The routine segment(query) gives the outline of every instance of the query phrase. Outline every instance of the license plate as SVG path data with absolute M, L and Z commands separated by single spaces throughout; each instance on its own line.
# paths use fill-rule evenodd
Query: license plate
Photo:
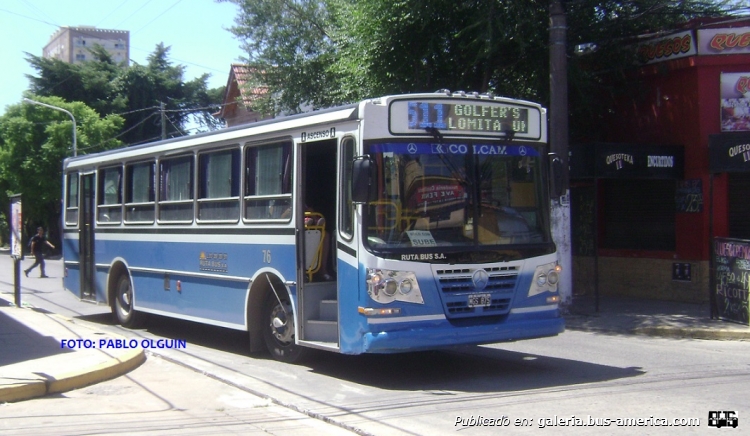
M 491 294 L 469 294 L 468 297 L 468 307 L 486 307 L 491 305 Z

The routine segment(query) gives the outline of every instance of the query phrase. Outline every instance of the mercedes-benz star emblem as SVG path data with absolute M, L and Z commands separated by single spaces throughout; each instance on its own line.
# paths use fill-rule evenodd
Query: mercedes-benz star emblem
M 483 269 L 478 269 L 473 273 L 472 280 L 476 290 L 484 290 L 487 285 L 489 281 L 489 276 L 487 272 Z

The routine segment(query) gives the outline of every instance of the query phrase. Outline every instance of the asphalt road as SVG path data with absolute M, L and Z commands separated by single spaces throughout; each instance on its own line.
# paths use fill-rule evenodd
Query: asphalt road
M 179 350 L 152 350 L 167 367 L 176 366 L 190 373 L 179 380 L 149 376 L 139 382 L 144 390 L 167 393 L 175 383 L 180 383 L 180 398 L 200 397 L 204 377 L 223 384 L 248 401 L 260 401 L 365 434 L 382 435 L 466 434 L 479 435 L 539 433 L 540 428 L 562 434 L 704 434 L 715 429 L 708 427 L 708 411 L 738 411 L 740 429 L 750 425 L 744 418 L 750 410 L 750 381 L 750 342 L 676 339 L 568 331 L 558 337 L 487 346 L 463 347 L 445 351 L 386 355 L 346 356 L 316 351 L 302 364 L 290 365 L 271 360 L 266 354 L 248 356 L 244 333 L 153 316 L 145 329 L 130 331 L 111 324 L 107 308 L 79 302 L 62 290 L 38 295 L 24 295 L 25 301 L 38 307 L 95 323 L 105 332 L 139 338 L 169 338 L 186 340 L 187 347 Z M 92 398 L 109 399 L 108 389 L 120 389 L 118 380 L 87 388 L 85 396 L 78 391 L 55 398 L 37 400 L 53 411 L 57 402 L 76 405 L 85 416 Z M 135 378 L 149 367 L 145 365 L 127 376 Z M 56 418 L 45 416 L 45 421 L 54 422 Z M 87 433 L 83 426 L 78 434 Z

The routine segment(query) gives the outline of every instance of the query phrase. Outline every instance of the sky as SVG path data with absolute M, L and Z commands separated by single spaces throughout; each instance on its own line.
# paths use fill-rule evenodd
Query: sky
M 156 45 L 161 43 L 170 48 L 169 58 L 173 65 L 185 65 L 184 81 L 188 81 L 209 72 L 209 89 L 226 85 L 231 63 L 240 61 L 243 54 L 238 40 L 227 29 L 233 25 L 239 9 L 232 3 L 218 3 L 213 0 L 3 0 L 0 4 L 0 101 L 0 114 L 5 113 L 7 106 L 20 103 L 30 84 L 26 76 L 36 74 L 26 60 L 26 52 L 41 57 L 43 48 L 59 27 L 94 26 L 103 29 L 125 30 L 130 32 L 130 53 L 131 63 L 145 64 L 147 56 L 153 52 Z

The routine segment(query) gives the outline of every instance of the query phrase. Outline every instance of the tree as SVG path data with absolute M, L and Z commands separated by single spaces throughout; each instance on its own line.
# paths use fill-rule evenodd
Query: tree
M 169 48 L 159 43 L 155 50 L 147 59 L 147 65 L 134 65 L 123 72 L 113 83 L 114 93 L 123 96 L 127 102 L 125 118 L 126 122 L 126 131 L 122 138 L 128 144 L 157 140 L 163 137 L 181 136 L 185 134 L 185 127 L 189 120 L 194 119 L 203 126 L 212 129 L 219 127 L 220 122 L 210 115 L 218 110 L 217 102 L 210 99 L 216 97 L 217 93 L 209 93 L 207 85 L 208 74 L 184 83 L 184 66 L 174 66 L 168 59 Z
M 250 86 L 268 89 L 260 105 L 266 111 L 294 111 L 304 104 L 323 107 L 390 93 L 435 91 L 441 89 L 487 92 L 549 103 L 549 0 L 400 0 L 384 2 L 380 0 L 224 0 L 237 4 L 240 11 L 232 31 L 244 44 L 252 76 Z M 629 1 L 599 0 L 571 0 L 566 2 L 568 19 L 568 47 L 587 42 L 595 42 L 604 48 L 587 60 L 572 59 L 569 63 L 570 103 L 572 122 L 583 120 L 582 131 L 594 107 L 590 90 L 605 86 L 591 65 L 606 65 L 608 69 L 628 69 L 634 65 L 632 56 L 626 54 L 626 39 L 640 34 L 674 29 L 692 18 L 728 14 L 727 2 L 700 0 L 649 0 Z
M 7 108 L 6 114 L 0 116 L 0 206 L 7 211 L 9 207 L 9 194 L 24 193 L 24 220 L 30 226 L 43 225 L 50 230 L 55 245 L 59 245 L 58 219 L 60 211 L 62 169 L 61 162 L 71 155 L 72 135 L 72 122 L 67 115 L 55 110 L 28 104 L 18 104 Z M 27 96 L 31 99 L 68 110 L 76 118 L 78 151 L 82 154 L 114 148 L 122 145 L 120 141 L 112 139 L 123 126 L 123 118 L 114 114 L 102 117 L 91 108 L 80 102 L 69 103 L 58 97 Z
M 134 65 L 128 68 L 125 64 L 115 63 L 107 51 L 98 45 L 90 49 L 93 60 L 76 64 L 70 64 L 59 60 L 39 57 L 27 53 L 27 60 L 38 74 L 28 76 L 31 84 L 30 91 L 37 95 L 60 97 L 67 101 L 80 101 L 104 115 L 121 113 L 125 119 L 124 130 L 119 137 L 125 144 L 133 144 L 169 137 L 184 135 L 187 124 L 192 120 L 205 129 L 212 130 L 221 127 L 221 122 L 210 115 L 218 110 L 223 96 L 223 87 L 215 90 L 208 90 L 208 74 L 187 82 L 184 81 L 184 67 L 180 65 L 175 66 L 168 60 L 169 48 L 159 43 L 145 65 Z
M 127 106 L 125 96 L 118 95 L 113 88 L 112 84 L 122 73 L 125 67 L 124 63 L 117 64 L 105 49 L 98 45 L 94 45 L 90 50 L 93 60 L 87 62 L 74 64 L 68 63 L 55 58 L 45 58 L 26 53 L 26 60 L 37 72 L 38 76 L 26 75 L 30 82 L 29 92 L 35 95 L 46 96 L 56 96 L 70 102 L 77 101 L 83 102 L 101 114 L 106 114 L 123 112 Z
M 253 109 L 264 114 L 276 114 L 280 112 L 296 113 L 304 106 L 322 107 L 330 105 L 332 101 L 337 101 L 335 96 L 339 82 L 335 71 L 329 65 L 337 61 L 332 32 L 337 31 L 335 8 L 335 3 L 327 0 L 219 0 L 235 2 L 243 11 L 235 20 L 236 26 L 230 30 L 243 39 L 242 47 L 248 55 L 246 61 L 252 73 L 247 90 L 262 88 L 272 92 L 255 96 Z

